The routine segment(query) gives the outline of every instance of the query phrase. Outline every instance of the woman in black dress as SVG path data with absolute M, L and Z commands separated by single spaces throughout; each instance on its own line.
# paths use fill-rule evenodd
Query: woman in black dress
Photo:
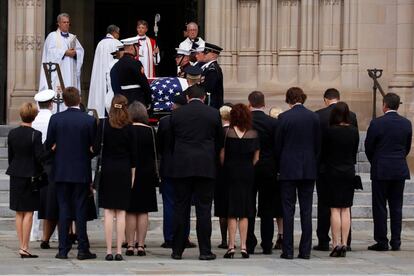
M 229 240 L 228 249 L 223 258 L 233 258 L 235 250 L 235 238 L 238 224 L 240 235 L 240 243 L 241 253 L 243 258 L 250 257 L 246 250 L 246 244 L 248 221 L 248 217 L 254 217 L 255 213 L 255 207 L 253 204 L 252 192 L 254 183 L 254 166 L 259 157 L 259 141 L 256 131 L 252 130 L 252 116 L 250 111 L 246 105 L 242 104 L 237 104 L 232 107 L 230 114 L 230 125 L 228 130 L 225 135 L 224 147 L 221 152 L 220 157 L 223 167 L 226 184 L 228 185 L 227 214 Z
M 138 256 L 145 256 L 145 240 L 148 227 L 148 213 L 157 211 L 156 187 L 158 182 L 156 159 L 156 150 L 155 132 L 153 128 L 148 125 L 148 115 L 145 107 L 142 103 L 135 101 L 129 107 L 129 112 L 132 123 L 132 129 L 135 136 L 136 159 L 133 161 L 136 168 L 134 186 L 131 192 L 131 200 L 127 210 L 127 221 L 126 236 L 128 244 L 126 255 L 134 255 L 134 243 L 138 242 L 137 253 Z
M 350 215 L 350 208 L 353 204 L 355 168 L 356 158 L 359 142 L 359 136 L 358 129 L 351 124 L 348 105 L 343 102 L 338 102 L 331 112 L 330 119 L 330 124 L 323 142 L 324 144 L 322 157 L 327 165 L 326 182 L 328 186 L 330 198 L 329 203 L 331 210 L 331 227 L 333 246 L 333 250 L 330 255 L 332 257 L 346 256 L 346 250 L 351 218 Z
M 125 233 L 125 223 L 126 211 L 129 206 L 135 168 L 135 153 L 133 140 L 133 135 L 127 108 L 128 104 L 127 99 L 123 96 L 118 94 L 113 97 L 109 114 L 109 120 L 103 120 L 104 127 L 100 126 L 97 140 L 94 152 L 99 152 L 101 140 L 103 138 L 102 165 L 102 170 L 101 181 L 98 192 L 99 198 L 99 207 L 104 208 L 104 223 L 107 252 L 105 259 L 109 261 L 114 259 L 112 252 L 113 218 L 116 217 L 117 245 L 117 252 L 115 256 L 115 260 L 122 260 L 122 244 Z M 102 129 L 104 129 L 103 134 L 102 138 Z
M 42 169 L 40 160 L 43 150 L 41 139 L 42 139 L 42 133 L 32 128 L 32 123 L 38 113 L 36 105 L 29 103 L 24 103 L 20 109 L 20 115 L 22 122 L 20 126 L 10 131 L 8 137 L 8 158 L 9 166 L 6 172 L 10 177 L 10 209 L 16 211 L 16 229 L 20 247 L 19 252 L 21 258 L 36 258 L 39 256 L 29 253 L 29 241 L 33 218 L 33 212 L 39 208 L 40 197 L 39 192 L 31 182 L 31 177 L 40 175 Z
M 214 215 L 219 218 L 220 229 L 222 241 L 217 248 L 228 249 L 227 238 L 227 208 L 228 188 L 225 181 L 224 176 L 224 172 L 222 168 L 219 168 L 215 187 L 214 192 Z M 231 106 L 225 105 L 219 109 L 223 128 L 223 133 L 226 133 L 229 127 L 230 123 L 230 116 Z

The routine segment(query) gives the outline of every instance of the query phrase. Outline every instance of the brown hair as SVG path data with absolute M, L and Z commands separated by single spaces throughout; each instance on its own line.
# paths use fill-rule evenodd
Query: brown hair
M 329 121 L 329 125 L 338 125 L 342 123 L 349 124 L 351 123 L 350 117 L 350 113 L 348 105 L 344 102 L 339 102 L 334 105 L 334 107 L 331 112 Z
M 263 93 L 259 91 L 252 91 L 248 96 L 248 100 L 250 105 L 254 108 L 260 108 L 265 106 L 265 98 Z
M 32 123 L 36 117 L 38 113 L 38 110 L 36 105 L 28 102 L 29 103 L 23 103 L 20 108 L 19 111 L 20 111 L 20 115 L 22 122 L 27 123 Z
M 143 20 L 138 20 L 137 23 L 137 28 L 139 25 L 143 25 L 147 27 L 145 28 L 148 28 L 148 24 L 147 21 Z
M 114 128 L 118 128 L 118 129 L 122 128 L 127 125 L 130 124 L 130 120 L 128 112 L 128 101 L 126 97 L 122 95 L 118 94 L 117 93 L 112 100 L 110 109 L 109 114 L 109 124 Z
M 69 87 L 65 88 L 62 94 L 64 102 L 68 107 L 78 106 L 80 103 L 80 94 L 78 89 L 74 87 Z
M 230 112 L 230 127 L 237 127 L 242 131 L 246 131 L 251 129 L 252 127 L 252 117 L 251 113 L 249 109 L 246 105 L 240 103 L 233 106 Z
M 295 105 L 293 104 L 299 103 L 304 104 L 304 101 L 305 103 L 307 97 L 306 95 L 301 88 L 297 87 L 292 87 L 288 89 L 286 93 L 286 98 L 285 102 L 288 104 Z

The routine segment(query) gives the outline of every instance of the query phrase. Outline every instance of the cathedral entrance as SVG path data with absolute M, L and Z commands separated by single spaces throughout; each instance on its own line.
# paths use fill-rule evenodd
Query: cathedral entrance
M 85 50 L 85 55 L 82 73 L 82 91 L 87 93 L 92 67 L 95 48 L 99 41 L 105 36 L 107 25 L 114 24 L 121 28 L 121 39 L 136 35 L 136 24 L 137 20 L 142 19 L 146 20 L 149 25 L 148 35 L 154 38 L 154 19 L 156 14 L 160 14 L 161 19 L 158 25 L 158 43 L 161 55 L 161 60 L 157 70 L 157 76 L 172 76 L 176 74 L 176 68 L 174 59 L 175 49 L 184 38 L 185 23 L 194 21 L 200 24 L 199 36 L 203 36 L 204 32 L 204 0 L 200 1 L 194 0 L 153 0 L 149 1 L 127 0 L 97 0 L 93 1 L 73 0 L 47 0 L 46 19 L 46 34 L 56 29 L 56 18 L 59 13 L 66 12 L 71 16 L 71 27 L 70 32 L 78 36 L 78 38 Z

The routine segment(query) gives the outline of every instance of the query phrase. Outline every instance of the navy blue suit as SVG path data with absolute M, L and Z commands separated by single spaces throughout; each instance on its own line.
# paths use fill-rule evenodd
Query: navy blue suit
M 317 177 L 317 161 L 320 150 L 320 125 L 318 116 L 313 112 L 307 109 L 302 105 L 295 105 L 289 110 L 279 115 L 279 124 L 277 130 L 275 146 L 276 156 L 276 161 L 279 167 L 283 213 L 283 226 L 284 230 L 283 243 L 283 253 L 289 256 L 293 256 L 293 232 L 296 197 L 296 190 L 298 193 L 300 209 L 302 234 L 299 249 L 299 254 L 303 256 L 309 256 L 311 251 L 312 231 L 312 201 L 314 185 L 314 181 Z
M 68 236 L 71 218 L 75 217 L 76 223 L 76 230 L 78 237 L 78 253 L 89 253 L 89 244 L 86 231 L 87 213 L 87 198 L 92 180 L 91 163 L 92 154 L 90 148 L 94 143 L 96 131 L 96 123 L 94 118 L 76 108 L 68 108 L 66 111 L 55 114 L 51 117 L 48 128 L 47 138 L 45 144 L 47 149 L 51 149 L 56 143 L 55 155 L 53 163 L 53 173 L 56 184 L 56 188 L 59 208 L 59 254 L 66 256 L 71 248 L 71 243 Z
M 388 200 L 391 223 L 391 236 L 390 245 L 394 248 L 399 248 L 401 243 L 402 208 L 404 187 L 406 179 L 410 179 L 410 174 L 406 159 L 411 147 L 412 133 L 412 126 L 410 121 L 393 111 L 391 111 L 382 116 L 371 121 L 365 142 L 365 152 L 371 164 L 372 196 L 374 227 L 374 240 L 382 246 L 388 247 L 387 230 L 387 216 L 386 203 Z

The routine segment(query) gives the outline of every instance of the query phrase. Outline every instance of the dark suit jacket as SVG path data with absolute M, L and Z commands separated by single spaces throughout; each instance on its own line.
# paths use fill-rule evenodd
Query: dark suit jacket
M 410 151 L 412 136 L 412 126 L 410 121 L 395 112 L 390 112 L 382 116 L 371 121 L 370 125 L 367 132 L 367 136 L 365 142 L 365 152 L 371 164 L 371 179 L 376 180 L 397 180 L 410 179 L 410 172 L 406 161 L 406 157 Z
M 198 100 L 194 100 L 185 105 L 173 111 L 171 116 L 171 125 L 174 143 L 173 152 L 173 173 L 172 177 L 179 178 L 199 176 L 199 177 L 216 178 L 217 160 L 217 155 L 222 143 L 222 126 L 219 111 L 206 105 Z
M 158 153 L 161 157 L 160 162 L 160 175 L 163 177 L 170 177 L 172 174 L 172 152 L 173 142 L 171 130 L 171 116 L 166 116 L 160 119 L 157 131 Z
M 69 107 L 66 111 L 55 114 L 51 117 L 48 128 L 47 137 L 45 143 L 46 149 L 51 149 L 54 144 L 56 144 L 55 156 L 53 165 L 54 181 L 59 182 L 89 183 L 92 181 L 91 170 L 91 159 L 93 156 L 89 148 L 94 145 L 96 130 L 96 124 L 95 119 L 78 109 Z
M 276 174 L 275 147 L 275 138 L 278 120 L 269 116 L 263 112 L 259 110 L 256 111 L 252 111 L 253 123 L 253 127 L 257 132 L 259 137 L 260 143 L 260 153 L 259 160 L 255 166 L 256 170 L 260 170 L 262 172 L 266 172 L 272 174 Z
M 41 143 L 42 133 L 30 127 L 20 126 L 10 131 L 8 137 L 8 160 L 9 166 L 6 172 L 7 175 L 18 177 L 30 177 L 38 175 L 41 171 L 41 166 L 40 162 L 43 151 L 42 141 Z
M 320 125 L 318 116 L 313 112 L 309 110 L 302 105 L 297 105 L 279 115 L 279 123 L 276 136 L 276 156 L 280 174 L 279 180 L 315 180 L 317 176 L 317 161 L 320 150 Z
M 323 150 L 323 145 L 325 145 L 326 134 L 328 130 L 329 126 L 329 123 L 331 112 L 336 104 L 332 104 L 328 106 L 319 110 L 315 111 L 319 118 L 321 130 L 322 140 L 321 144 L 322 146 L 322 152 Z M 350 111 L 350 115 L 351 125 L 355 126 L 358 130 L 358 126 L 356 114 L 354 112 Z M 319 164 L 319 171 L 320 173 L 325 172 L 326 168 L 325 164 L 324 155 L 321 155 L 321 158 Z

